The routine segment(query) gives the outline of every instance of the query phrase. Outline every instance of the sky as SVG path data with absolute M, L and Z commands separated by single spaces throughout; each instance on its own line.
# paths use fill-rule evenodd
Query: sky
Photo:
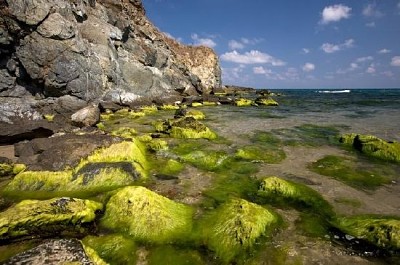
M 195 0 L 143 0 L 147 15 L 154 25 L 166 34 L 185 44 L 194 45 L 205 45 L 213 48 L 219 57 L 222 71 L 222 80 L 224 85 L 237 85 L 258 88 L 400 88 L 400 0 L 377 0 L 373 1 L 355 0 L 330 1 L 320 0 Z

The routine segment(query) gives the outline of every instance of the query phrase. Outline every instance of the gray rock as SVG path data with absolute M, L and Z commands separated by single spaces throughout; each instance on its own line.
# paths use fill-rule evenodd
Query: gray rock
M 7 69 L 0 69 L 0 92 L 7 90 L 10 90 L 15 87 L 16 81 L 16 77 L 12 77 L 8 72 Z
M 73 124 L 80 127 L 88 127 L 93 126 L 99 122 L 100 120 L 100 110 L 98 106 L 99 105 L 90 105 L 72 114 L 71 119 Z
M 92 265 L 94 264 L 86 254 L 80 241 L 76 239 L 59 239 L 57 240 L 50 240 L 34 248 L 27 251 L 21 253 L 13 257 L 7 261 L 2 264 L 7 265 L 17 265 L 21 264 L 42 265 L 77 264 L 88 265 Z
M 42 119 L 42 115 L 35 109 L 36 101 L 32 99 L 23 98 L 0 97 L 0 122 L 4 122 L 7 123 L 12 124 L 16 122 L 16 120 L 38 120 Z
M 43 36 L 43 37 L 57 39 L 62 40 L 69 39 L 75 36 L 75 31 L 76 29 L 74 24 L 66 19 L 58 13 L 53 13 L 41 24 L 40 25 L 37 30 L 39 34 Z

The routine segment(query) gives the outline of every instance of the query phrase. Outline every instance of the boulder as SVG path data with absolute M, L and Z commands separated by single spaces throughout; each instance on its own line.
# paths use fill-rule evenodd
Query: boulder
M 88 127 L 96 125 L 100 120 L 100 110 L 98 106 L 96 105 L 90 105 L 72 114 L 71 119 L 73 124 L 79 127 Z
M 192 228 L 192 217 L 193 211 L 190 207 L 180 203 L 175 202 L 143 187 L 127 187 L 122 189 L 110 198 L 106 206 L 106 211 L 101 223 L 103 227 L 126 234 L 138 240 L 153 243 L 168 243 L 187 240 Z
M 0 213 L 0 240 L 8 240 L 28 236 L 38 237 L 39 236 L 54 235 L 54 233 L 66 234 L 71 233 L 80 233 L 84 231 L 83 225 L 93 222 L 96 217 L 96 212 L 101 211 L 103 207 L 101 203 L 87 200 L 83 200 L 64 197 L 66 198 L 56 198 L 44 201 L 30 200 L 24 200 Z

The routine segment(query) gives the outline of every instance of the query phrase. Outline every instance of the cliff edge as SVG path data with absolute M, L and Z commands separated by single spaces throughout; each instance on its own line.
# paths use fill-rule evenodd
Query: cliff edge
M 105 101 L 125 105 L 136 105 L 179 100 L 184 96 L 208 93 L 212 88 L 221 87 L 221 72 L 217 56 L 211 48 L 185 46 L 169 38 L 161 32 L 147 19 L 141 0 L 0 0 L 0 113 L 0 121 L 12 123 L 13 117 L 39 119 L 44 109 L 51 109 L 59 112 L 76 110 L 89 102 Z

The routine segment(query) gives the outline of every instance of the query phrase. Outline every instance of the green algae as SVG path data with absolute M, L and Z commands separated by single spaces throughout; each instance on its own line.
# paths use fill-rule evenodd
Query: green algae
M 148 265 L 157 265 L 161 264 L 168 265 L 199 265 L 208 264 L 203 261 L 201 256 L 196 250 L 186 249 L 179 249 L 168 245 L 160 246 L 152 249 L 148 257 Z
M 166 104 L 164 104 L 158 107 L 160 110 L 178 110 L 180 107 L 176 105 Z
M 203 103 L 197 102 L 192 102 L 191 105 L 191 107 L 199 107 L 203 106 Z
M 178 161 L 173 159 L 160 159 L 161 158 L 158 159 L 152 163 L 152 167 L 156 174 L 157 175 L 171 176 L 175 176 L 179 174 L 185 167 L 185 165 Z
M 270 98 L 258 98 L 260 99 L 256 99 L 255 103 L 259 105 L 268 106 L 278 106 L 279 104 L 274 99 Z
M 280 149 L 276 148 L 268 148 L 261 146 L 245 146 L 245 147 L 238 149 L 235 155 L 236 157 L 241 159 L 261 162 L 270 163 L 278 163 L 285 159 L 286 155 L 284 151 Z
M 238 256 L 247 254 L 256 243 L 259 238 L 270 234 L 279 222 L 279 218 L 277 214 L 261 206 L 242 199 L 232 199 L 222 205 L 213 212 L 204 217 L 200 222 L 199 229 L 205 244 L 220 258 L 223 263 L 228 263 Z
M 385 248 L 391 250 L 400 250 L 400 219 L 397 217 L 387 217 L 366 215 L 357 216 L 345 217 L 338 218 L 336 222 L 339 229 L 350 235 L 360 239 L 363 239 L 379 247 Z
M 135 242 L 121 235 L 117 234 L 110 234 L 112 235 L 94 236 L 88 236 L 83 239 L 82 242 L 85 247 L 89 247 L 96 251 L 99 256 L 105 261 L 110 264 L 121 264 L 132 265 L 136 264 L 136 253 L 137 247 Z
M 43 118 L 48 121 L 51 122 L 55 121 L 54 120 L 55 115 L 53 114 L 46 114 L 42 116 L 44 117 Z
M 261 183 L 258 193 L 260 197 L 267 199 L 268 202 L 275 203 L 279 205 L 289 205 L 301 210 L 307 211 L 318 214 L 325 217 L 330 218 L 334 217 L 334 213 L 331 205 L 316 191 L 309 187 L 305 185 L 293 182 L 288 180 L 284 180 L 274 176 L 272 176 L 264 179 Z
M 241 98 L 234 100 L 234 105 L 239 107 L 243 107 L 252 106 L 254 103 L 255 102 L 249 99 Z
M 400 142 L 388 142 L 377 137 L 371 135 L 351 134 L 346 134 L 341 136 L 340 141 L 342 143 L 345 145 L 350 146 L 359 151 L 367 156 L 387 161 L 400 163 Z
M 202 138 L 211 140 L 217 138 L 216 132 L 215 133 L 202 123 L 198 121 L 192 117 L 182 117 L 184 118 L 172 119 L 155 122 L 154 125 L 155 130 L 158 132 L 167 134 L 174 138 L 187 139 L 195 139 Z
M 36 243 L 33 241 L 24 241 L 20 242 L 17 242 L 5 245 L 0 245 L 0 262 L 1 264 L 16 255 L 23 252 L 28 250 L 36 246 Z
M 105 214 L 101 222 L 102 226 L 106 228 L 128 234 L 137 240 L 152 243 L 169 243 L 178 240 L 187 240 L 192 228 L 192 217 L 193 211 L 190 207 L 180 203 L 175 202 L 143 187 L 125 187 L 111 197 L 106 206 Z
M 202 112 L 198 110 L 193 109 L 186 111 L 185 117 L 192 117 L 197 120 L 204 120 L 206 117 L 206 115 Z
M 352 198 L 340 197 L 338 198 L 336 198 L 333 200 L 337 203 L 350 206 L 354 208 L 360 208 L 363 204 L 360 200 Z
M 92 263 L 96 265 L 108 265 L 98 254 L 95 250 L 90 247 L 86 245 L 82 244 L 82 242 L 81 241 L 82 246 L 84 250 L 84 251 Z M 69 264 L 68 261 L 65 265 Z M 72 264 L 74 264 L 73 262 Z
M 217 106 L 218 104 L 218 102 L 204 101 L 203 102 L 203 106 Z
M 63 233 L 63 230 L 81 230 L 81 224 L 93 222 L 96 217 L 96 212 L 102 210 L 102 204 L 97 202 L 70 198 L 54 198 L 46 201 L 26 200 L 21 202 L 3 212 L 0 213 L 0 240 L 4 240 L 32 235 L 33 236 L 38 235 L 52 234 L 56 231 Z
M 339 156 L 328 155 L 323 158 L 316 161 L 310 164 L 309 167 L 311 170 L 319 174 L 335 178 L 336 179 L 356 188 L 367 189 L 375 189 L 380 186 L 384 184 L 390 183 L 391 179 L 389 176 L 381 175 L 386 172 L 382 170 L 382 167 L 374 169 L 375 168 L 370 169 L 359 167 L 354 160 L 347 158 Z
M 169 147 L 168 143 L 164 140 L 160 139 L 156 139 L 151 136 L 151 134 L 145 134 L 138 137 L 139 140 L 144 143 L 147 149 L 154 152 L 164 150 L 168 150 L 169 148 Z
M 125 127 L 121 127 L 115 130 L 112 130 L 110 134 L 114 136 L 116 136 L 128 139 L 132 139 L 137 135 L 137 131 L 133 128 Z
M 225 152 L 221 151 L 213 151 L 209 150 L 205 151 L 198 150 L 181 156 L 180 158 L 185 162 L 190 164 L 198 168 L 209 171 L 215 171 L 221 169 L 228 160 L 228 156 Z
M 12 175 L 13 173 L 14 166 L 12 164 L 4 163 L 0 163 L 0 177 L 4 177 Z
M 140 111 L 145 113 L 146 114 L 152 114 L 157 112 L 158 110 L 157 106 L 155 105 L 150 105 L 148 106 L 144 106 L 140 108 Z
M 296 228 L 304 235 L 310 237 L 322 238 L 326 238 L 327 235 L 329 235 L 329 229 L 331 225 L 328 221 L 317 214 L 312 213 L 308 212 L 301 212 L 299 217 L 295 222 Z

